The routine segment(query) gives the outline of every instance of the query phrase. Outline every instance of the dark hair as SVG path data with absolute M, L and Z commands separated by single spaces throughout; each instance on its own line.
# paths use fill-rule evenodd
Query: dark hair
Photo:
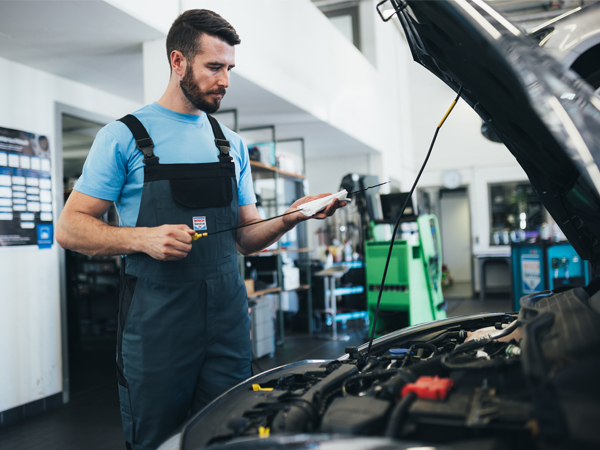
M 168 60 L 171 66 L 170 54 L 175 50 L 180 51 L 187 60 L 192 60 L 198 54 L 202 52 L 200 44 L 200 37 L 203 33 L 217 37 L 226 42 L 232 46 L 239 44 L 241 41 L 234 28 L 228 22 L 215 12 L 204 9 L 192 9 L 184 12 L 174 21 L 169 31 L 166 42 Z

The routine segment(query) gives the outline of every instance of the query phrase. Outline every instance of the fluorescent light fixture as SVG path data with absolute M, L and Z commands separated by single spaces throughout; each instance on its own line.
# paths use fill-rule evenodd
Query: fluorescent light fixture
M 499 13 L 490 6 L 481 0 L 471 0 L 479 6 L 489 14 L 501 24 L 516 36 L 519 36 L 521 33 L 519 29 L 517 28 L 509 21 Z
M 574 13 L 577 12 L 582 9 L 582 7 L 578 7 L 574 9 L 556 17 L 547 22 L 540 25 L 532 30 L 532 33 L 534 33 L 557 21 Z
M 496 40 L 501 37 L 501 33 L 488 21 L 474 8 L 465 0 L 454 0 L 456 4 L 465 10 L 470 16 Z

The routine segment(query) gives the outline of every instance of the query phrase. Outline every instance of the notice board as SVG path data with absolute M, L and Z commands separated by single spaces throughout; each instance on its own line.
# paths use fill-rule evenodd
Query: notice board
M 53 241 L 53 222 L 51 164 L 51 152 L 48 138 L 46 136 L 28 132 L 0 127 L 0 246 L 34 245 L 40 248 L 51 248 Z

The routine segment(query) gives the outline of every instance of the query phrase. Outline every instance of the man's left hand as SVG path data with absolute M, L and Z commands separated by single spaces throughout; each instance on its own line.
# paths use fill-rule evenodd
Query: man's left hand
M 338 208 L 346 206 L 346 202 L 341 202 L 337 199 L 335 199 L 322 211 L 310 217 L 306 216 L 296 208 L 300 205 L 321 198 L 331 195 L 331 193 L 323 193 L 312 196 L 306 196 L 297 200 L 291 206 L 286 212 L 286 215 L 282 219 L 285 226 L 290 230 L 298 224 L 308 219 L 313 218 L 322 220 L 333 215 Z M 287 214 L 294 211 L 299 211 L 295 214 Z

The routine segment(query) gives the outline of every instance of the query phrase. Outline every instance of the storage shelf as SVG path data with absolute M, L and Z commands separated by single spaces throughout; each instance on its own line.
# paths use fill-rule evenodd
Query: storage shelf
M 283 249 L 270 250 L 266 250 L 246 255 L 246 257 L 263 256 L 269 256 L 278 255 L 284 253 L 305 253 L 309 252 L 309 248 L 281 248 Z
M 264 267 L 262 276 L 266 274 L 266 266 L 276 273 L 278 287 L 255 292 L 247 296 L 251 299 L 267 294 L 274 294 L 278 299 L 276 332 L 275 336 L 277 345 L 283 344 L 285 338 L 284 321 L 284 312 L 282 308 L 282 302 L 283 292 L 296 292 L 301 291 L 307 294 L 302 296 L 302 300 L 306 302 L 308 310 L 308 324 L 309 334 L 312 334 L 312 309 L 310 264 L 299 268 L 305 276 L 307 284 L 299 286 L 295 289 L 283 290 L 284 282 L 283 263 L 292 260 L 304 261 L 309 256 L 307 226 L 303 223 L 294 240 L 287 243 L 293 246 L 285 248 L 280 241 L 270 249 L 246 255 L 247 260 L 241 259 L 241 270 L 247 270 L 243 266 Z M 273 215 L 278 214 L 281 208 L 287 210 L 292 195 L 295 198 L 304 196 L 306 175 L 284 170 L 279 167 L 251 160 L 250 161 L 253 182 L 263 179 L 261 189 L 270 190 L 262 199 L 262 205 L 271 211 Z M 301 146 L 300 158 L 294 158 L 295 166 L 284 166 L 292 169 L 296 168 L 305 172 L 305 153 L 304 138 L 276 140 L 275 126 L 262 126 L 260 127 L 247 128 L 240 131 L 264 130 L 271 132 L 270 151 L 274 150 L 277 155 L 277 143 L 287 143 L 297 141 Z M 266 259 L 259 260 L 260 256 Z M 289 287 L 296 284 L 288 284 Z
M 310 285 L 302 285 L 297 288 L 288 290 L 281 291 L 284 292 L 292 292 L 306 290 L 310 289 Z
M 257 161 L 250 160 L 251 166 L 256 169 L 271 172 L 276 172 L 281 175 L 292 178 L 299 179 L 304 179 L 305 175 L 284 171 L 277 167 L 264 164 Z
M 264 251 L 256 252 L 245 256 L 247 257 L 266 256 L 270 256 L 277 255 L 281 253 L 280 250 L 262 250 Z
M 280 287 L 274 287 L 276 288 L 272 288 L 253 292 L 252 294 L 248 296 L 249 299 L 258 297 L 260 296 L 278 292 L 282 291 Z

